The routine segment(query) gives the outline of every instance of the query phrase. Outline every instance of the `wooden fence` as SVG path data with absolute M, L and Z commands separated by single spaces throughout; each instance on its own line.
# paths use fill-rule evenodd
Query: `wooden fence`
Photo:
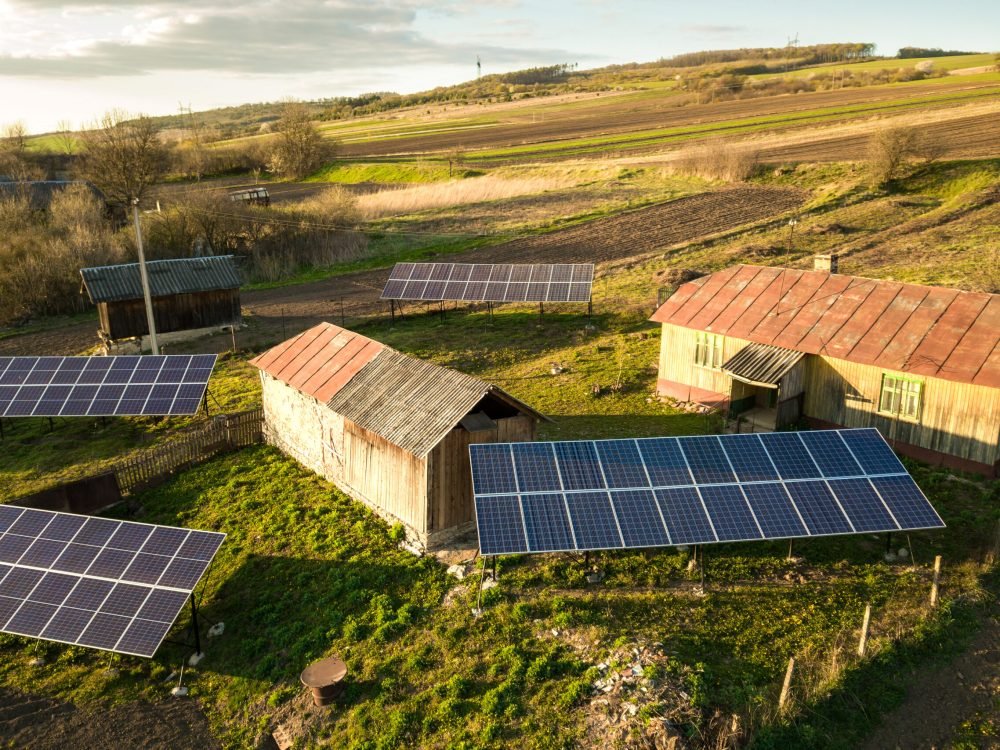
M 204 461 L 218 454 L 236 450 L 262 441 L 263 429 L 263 412 L 261 408 L 231 415 L 220 415 L 198 430 L 142 455 L 125 460 L 115 467 L 115 474 L 122 493 L 128 494 L 140 489 L 158 484 L 177 472 Z

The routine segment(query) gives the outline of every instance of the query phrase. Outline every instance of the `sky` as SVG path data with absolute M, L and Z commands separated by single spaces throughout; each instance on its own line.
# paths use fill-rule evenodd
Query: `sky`
M 412 92 L 475 78 L 477 56 L 485 74 L 560 63 L 577 63 L 581 69 L 614 63 L 645 62 L 693 50 L 782 45 L 797 34 L 800 44 L 831 42 L 875 42 L 880 54 L 893 55 L 901 45 L 992 51 L 1000 49 L 1000 3 L 993 0 L 840 0 L 835 3 L 729 0 L 485 0 L 177 0 L 146 2 L 135 0 L 0 0 L 0 126 L 22 120 L 33 134 L 54 130 L 61 121 L 84 127 L 112 108 L 153 115 L 177 113 L 182 106 L 197 111 L 225 105 L 286 99 L 314 99 L 376 91 Z

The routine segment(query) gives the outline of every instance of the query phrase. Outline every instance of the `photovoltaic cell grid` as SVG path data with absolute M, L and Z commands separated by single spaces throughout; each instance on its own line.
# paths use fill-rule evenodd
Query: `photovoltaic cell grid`
M 153 656 L 226 536 L 222 534 L 32 509 L 0 504 L 0 631 L 144 657 Z
M 193 355 L 62 357 L 0 357 L 0 417 L 187 415 L 196 413 L 201 403 L 216 360 L 216 355 Z
M 594 268 L 593 264 L 546 264 L 524 265 L 495 264 L 413 263 L 396 263 L 380 298 L 396 300 L 522 302 L 586 302 L 590 301 Z
M 879 433 L 874 428 L 783 433 L 469 445 L 480 546 L 484 555 L 648 547 L 939 528 L 945 525 Z

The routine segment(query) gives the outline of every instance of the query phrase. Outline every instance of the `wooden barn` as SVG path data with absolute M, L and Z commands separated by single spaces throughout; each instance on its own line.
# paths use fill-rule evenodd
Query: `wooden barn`
M 651 318 L 663 325 L 657 390 L 665 396 L 712 405 L 749 421 L 758 429 L 778 429 L 803 422 L 816 427 L 876 427 L 903 453 L 926 461 L 993 476 L 1000 476 L 1000 295 L 863 278 L 820 270 L 808 271 L 740 265 L 682 284 Z
M 496 386 L 456 371 L 407 356 L 383 344 L 325 322 L 273 348 L 251 361 L 261 370 L 266 438 L 269 442 L 364 503 L 391 522 L 404 524 L 411 539 L 426 547 L 437 547 L 474 528 L 475 520 L 468 447 L 472 443 L 534 440 L 538 421 L 546 418 Z
M 158 338 L 169 341 L 171 333 L 185 332 L 186 336 L 197 335 L 225 327 L 241 325 L 240 278 L 232 255 L 150 261 L 146 264 Z M 80 269 L 82 280 L 91 301 L 97 306 L 100 326 L 99 335 L 106 343 L 148 336 L 148 327 L 138 263 Z

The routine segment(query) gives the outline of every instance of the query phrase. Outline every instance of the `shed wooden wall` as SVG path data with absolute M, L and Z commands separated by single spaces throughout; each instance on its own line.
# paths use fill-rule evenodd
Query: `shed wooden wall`
M 239 289 L 231 289 L 157 297 L 153 299 L 154 318 L 158 333 L 163 333 L 236 324 L 242 323 Z M 114 340 L 141 336 L 149 334 L 143 299 L 101 303 L 97 304 L 101 329 L 108 337 Z
M 1000 389 L 959 383 L 924 376 L 922 407 L 919 423 L 879 415 L 878 408 L 883 374 L 914 377 L 903 373 L 822 356 L 811 356 L 806 371 L 805 394 L 805 413 L 810 417 L 848 427 L 876 427 L 889 439 L 993 466 L 1000 458 Z
M 468 445 L 475 443 L 531 441 L 535 438 L 536 420 L 527 416 L 519 415 L 512 417 L 496 419 L 497 429 L 472 432 L 456 426 L 428 455 L 428 510 L 427 529 L 431 532 L 447 529 L 475 521 Z

